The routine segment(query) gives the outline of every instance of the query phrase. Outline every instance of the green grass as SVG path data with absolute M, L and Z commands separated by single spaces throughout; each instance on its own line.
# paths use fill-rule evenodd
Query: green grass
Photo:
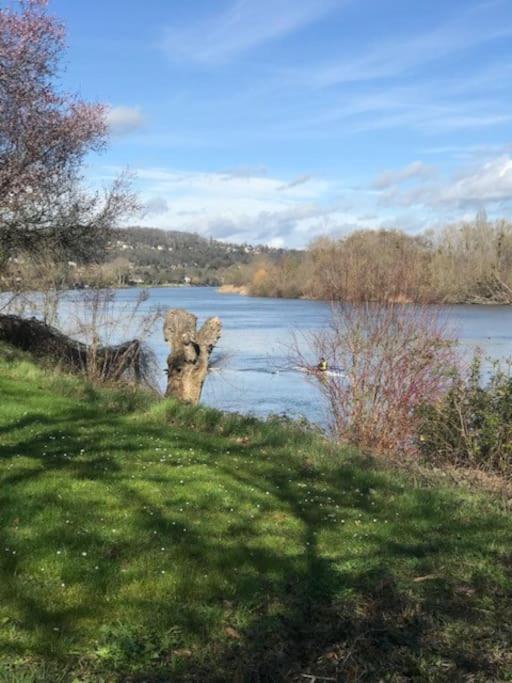
M 491 498 L 459 489 L 412 483 L 407 477 L 327 445 L 320 437 L 274 421 L 262 422 L 154 400 L 141 394 L 88 387 L 78 379 L 36 368 L 28 359 L 3 351 L 0 376 L 0 682 L 111 681 L 265 681 L 300 680 L 301 672 L 321 675 L 341 681 L 512 681 L 512 521 Z

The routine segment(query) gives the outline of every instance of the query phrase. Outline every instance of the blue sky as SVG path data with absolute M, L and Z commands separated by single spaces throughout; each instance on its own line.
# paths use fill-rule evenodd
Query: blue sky
M 50 8 L 68 27 L 67 67 L 63 77 L 65 87 L 109 104 L 112 138 L 108 153 L 90 159 L 88 174 L 92 183 L 104 182 L 128 166 L 135 175 L 135 184 L 147 208 L 144 216 L 132 222 L 165 228 L 187 230 L 227 240 L 302 247 L 319 234 L 341 235 L 359 227 L 398 227 L 412 233 L 474 215 L 482 207 L 491 217 L 512 215 L 512 0 L 197 0 L 107 0 L 103 2 L 50 0 Z

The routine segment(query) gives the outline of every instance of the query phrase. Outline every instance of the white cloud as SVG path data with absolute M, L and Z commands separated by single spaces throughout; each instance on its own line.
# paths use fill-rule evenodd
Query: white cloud
M 464 129 L 492 128 L 512 121 L 512 114 L 507 100 L 493 97 L 491 93 L 467 94 L 460 90 L 455 95 L 453 81 L 444 79 L 417 84 L 386 87 L 381 84 L 353 94 L 345 94 L 315 114 L 308 113 L 302 120 L 289 121 L 278 130 L 282 136 L 291 130 L 296 135 L 332 136 L 337 127 L 342 127 L 342 132 L 363 132 L 393 128 L 401 129 L 405 128 L 414 129 L 431 134 L 443 132 L 457 132 Z M 469 89 L 473 80 L 460 79 Z
M 422 154 L 431 156 L 446 157 L 464 161 L 477 158 L 487 157 L 492 154 L 496 154 L 507 150 L 503 145 L 495 144 L 460 144 L 458 145 L 446 145 L 427 147 L 420 150 Z
M 246 165 L 227 170 L 222 174 L 225 175 L 227 180 L 234 178 L 257 178 L 266 177 L 268 174 L 268 169 L 263 166 L 252 166 Z
M 420 161 L 414 161 L 402 169 L 385 171 L 380 174 L 373 183 L 373 187 L 380 190 L 390 188 L 410 180 L 430 177 L 436 171 L 433 167 L 427 165 Z
M 137 188 L 141 200 L 148 210 L 142 220 L 142 224 L 151 227 L 189 231 L 229 241 L 274 244 L 283 244 L 289 247 L 301 247 L 310 242 L 312 238 L 321 234 L 341 232 L 340 226 L 362 226 L 339 196 L 339 185 L 324 179 L 313 178 L 301 183 L 286 183 L 279 177 L 259 177 L 242 175 L 228 177 L 223 173 L 181 171 L 162 168 L 143 168 L 135 171 Z M 111 168 L 108 173 L 115 176 L 119 169 Z
M 344 0 L 235 0 L 226 11 L 217 14 L 194 26 L 174 27 L 167 29 L 163 46 L 170 56 L 183 58 L 200 63 L 216 63 L 226 61 L 261 44 L 284 37 L 297 31 L 320 18 L 334 8 L 344 4 Z
M 128 134 L 142 127 L 144 123 L 144 118 L 140 109 L 135 107 L 124 106 L 110 107 L 107 112 L 107 122 L 113 135 L 123 135 Z
M 512 207 L 512 154 L 505 154 L 461 169 L 449 176 L 442 175 L 420 161 L 416 161 L 403 168 L 382 173 L 373 185 L 352 187 L 342 182 L 316 177 L 302 183 L 285 182 L 282 177 L 270 175 L 263 177 L 244 174 L 229 176 L 222 172 L 179 171 L 162 168 L 143 168 L 136 171 L 137 191 L 147 210 L 141 224 L 151 227 L 189 231 L 229 241 L 273 244 L 289 247 L 305 247 L 314 237 L 327 234 L 339 236 L 353 230 L 371 227 L 398 227 L 413 235 L 428 225 L 445 223 L 460 219 L 482 207 L 487 208 L 490 215 L 507 214 Z M 120 169 L 112 167 L 101 179 L 117 175 Z
M 221 239 L 238 242 L 246 241 L 274 245 L 284 246 L 288 248 L 303 247 L 309 243 L 314 237 L 327 234 L 338 234 L 357 227 L 362 227 L 354 216 L 346 214 L 335 204 L 316 204 L 298 204 L 292 207 L 273 210 L 265 210 L 253 214 L 249 213 L 231 216 L 222 215 L 211 219 L 207 223 L 207 233 Z
M 310 179 L 308 183 L 302 183 L 300 189 L 295 185 L 288 188 L 281 178 L 266 176 L 258 176 L 249 174 L 227 175 L 222 172 L 212 172 L 176 171 L 163 168 L 143 168 L 136 171 L 137 178 L 145 185 L 152 187 L 153 193 L 159 196 L 178 195 L 182 197 L 193 196 L 196 203 L 198 194 L 206 201 L 223 204 L 237 202 L 256 202 L 260 201 L 271 202 L 277 206 L 298 200 L 307 201 L 314 200 L 323 195 L 330 189 L 329 181 L 318 179 Z
M 505 155 L 485 163 L 478 168 L 463 175 L 440 190 L 438 199 L 439 203 L 458 204 L 477 204 L 491 203 L 512 200 L 512 159 Z
M 413 71 L 423 65 L 437 61 L 455 53 L 464 51 L 492 41 L 512 36 L 512 23 L 500 20 L 499 7 L 505 8 L 507 0 L 499 0 L 493 3 L 494 7 L 490 8 L 488 3 L 478 3 L 469 7 L 463 14 L 459 10 L 453 20 L 423 33 L 400 40 L 399 35 L 392 41 L 384 41 L 378 44 L 364 46 L 361 56 L 338 59 L 329 63 L 303 67 L 285 72 L 290 80 L 317 88 L 328 87 L 338 84 L 396 77 Z
M 504 127 L 512 121 L 508 94 L 512 83 L 512 64 L 503 52 L 504 39 L 512 36 L 512 24 L 509 19 L 509 0 L 498 0 L 491 3 L 468 1 L 464 6 L 455 10 L 448 4 L 446 11 L 431 13 L 438 21 L 427 30 L 404 33 L 383 30 L 383 34 L 393 33 L 393 39 L 365 41 L 363 32 L 359 47 L 344 50 L 341 40 L 335 57 L 326 62 L 310 56 L 298 64 L 277 69 L 273 78 L 266 72 L 267 99 L 275 98 L 277 113 L 261 132 L 266 137 L 324 138 L 384 129 L 413 129 L 432 136 L 440 133 Z M 307 90 L 314 91 L 305 104 L 304 97 Z
M 168 203 L 164 198 L 160 197 L 153 197 L 145 202 L 144 207 L 144 214 L 147 216 L 153 216 L 165 214 L 169 211 L 169 207 Z
M 278 191 L 282 191 L 295 188 L 305 184 L 312 180 L 312 175 L 301 175 L 289 181 L 289 183 L 285 184 L 278 188 Z
M 467 169 L 462 169 L 449 179 L 441 179 L 434 183 L 426 182 L 408 190 L 402 191 L 397 187 L 391 188 L 382 195 L 383 203 L 389 206 L 397 206 L 420 207 L 439 212 L 447 210 L 465 210 L 484 206 L 492 210 L 502 203 L 512 201 L 512 158 L 508 155 L 503 155 Z

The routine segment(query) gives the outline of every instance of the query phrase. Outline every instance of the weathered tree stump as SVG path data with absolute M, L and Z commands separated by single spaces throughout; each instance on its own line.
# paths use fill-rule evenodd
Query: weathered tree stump
M 168 367 L 167 371 L 168 377 L 166 396 L 175 398 L 182 401 L 194 404 L 199 402 L 202 390 L 208 371 L 209 358 L 221 335 L 222 325 L 220 319 L 216 317 L 210 318 L 205 322 L 201 329 L 197 332 L 197 317 L 183 309 L 175 309 L 167 313 L 164 324 L 164 333 L 165 341 L 169 344 L 171 351 L 167 361 Z

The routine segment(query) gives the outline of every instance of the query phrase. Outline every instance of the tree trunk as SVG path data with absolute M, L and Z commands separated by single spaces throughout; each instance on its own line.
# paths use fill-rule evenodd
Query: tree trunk
M 30 353 L 37 357 L 62 365 L 65 369 L 86 374 L 89 378 L 101 381 L 118 381 L 122 379 L 133 380 L 139 383 L 147 380 L 149 384 L 150 359 L 139 340 L 133 340 L 114 346 L 102 346 L 88 345 L 67 336 L 60 331 L 35 318 L 27 319 L 12 315 L 0 315 L 0 342 L 5 342 L 19 349 Z
M 219 318 L 209 318 L 198 332 L 196 316 L 182 309 L 175 309 L 167 313 L 164 324 L 164 333 L 165 341 L 169 344 L 171 351 L 167 361 L 168 367 L 168 379 L 166 396 L 197 405 L 199 401 L 208 370 L 209 358 L 220 337 L 222 326 Z

